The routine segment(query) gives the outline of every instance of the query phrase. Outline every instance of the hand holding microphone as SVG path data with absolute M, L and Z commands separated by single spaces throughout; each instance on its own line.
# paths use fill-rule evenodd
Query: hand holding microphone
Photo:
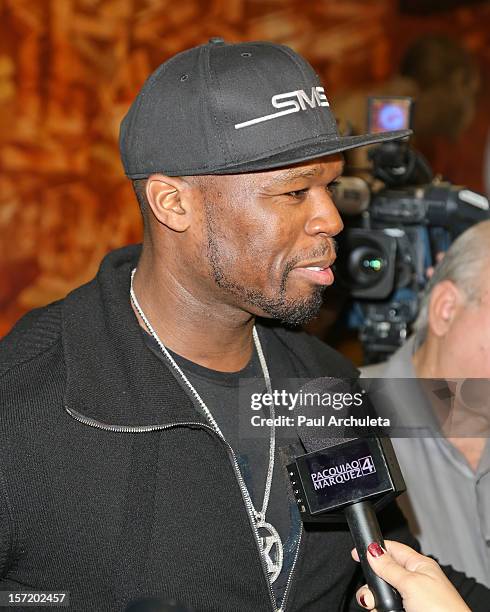
M 463 600 L 444 574 L 436 561 L 417 552 L 411 548 L 398 542 L 385 540 L 387 550 L 382 549 L 378 544 L 369 545 L 367 557 L 370 566 L 376 574 L 394 587 L 401 595 L 405 612 L 467 612 L 471 612 Z M 365 609 L 376 612 L 373 593 L 365 586 L 358 590 L 356 597 L 359 604 Z M 355 560 L 359 561 L 358 551 L 354 547 L 352 555 Z

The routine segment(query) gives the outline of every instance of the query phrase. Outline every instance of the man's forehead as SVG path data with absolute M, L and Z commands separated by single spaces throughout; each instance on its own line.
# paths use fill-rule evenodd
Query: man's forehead
M 305 178 L 321 176 L 327 171 L 330 170 L 335 173 L 342 173 L 344 166 L 344 161 L 340 156 L 336 159 L 327 159 L 306 165 L 295 166 L 267 173 L 281 181 L 286 180 L 291 180 L 297 178 Z
M 333 175 L 337 176 L 343 172 L 344 164 L 344 160 L 342 154 L 337 154 L 308 162 L 304 162 L 287 167 L 260 173 L 265 178 L 272 183 L 282 183 L 294 180 L 300 178 L 313 178 L 325 176 L 330 181 Z
M 340 153 L 309 161 L 300 163 L 277 169 L 260 171 L 247 173 L 218 175 L 209 175 L 190 177 L 194 182 L 208 185 L 212 184 L 219 185 L 237 185 L 241 184 L 270 185 L 282 184 L 302 178 L 317 178 L 325 177 L 325 180 L 331 181 L 341 174 L 344 168 L 344 156 Z

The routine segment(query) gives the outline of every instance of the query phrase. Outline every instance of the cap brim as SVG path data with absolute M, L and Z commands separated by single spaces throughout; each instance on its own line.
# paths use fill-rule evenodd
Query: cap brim
M 398 140 L 410 136 L 413 132 L 409 129 L 353 136 L 337 137 L 328 136 L 315 139 L 301 145 L 297 145 L 269 156 L 262 157 L 239 164 L 230 165 L 216 169 L 206 174 L 231 174 L 267 170 L 286 166 L 338 153 L 363 146 Z

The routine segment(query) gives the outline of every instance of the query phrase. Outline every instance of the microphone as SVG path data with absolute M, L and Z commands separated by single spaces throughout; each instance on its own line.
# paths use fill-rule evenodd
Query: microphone
M 373 437 L 365 438 L 333 438 L 325 448 L 325 439 L 313 438 L 310 433 L 298 429 L 298 434 L 308 454 L 297 457 L 294 462 L 287 466 L 289 476 L 302 521 L 308 523 L 347 522 L 355 545 L 357 549 L 365 579 L 374 596 L 377 612 L 403 612 L 402 598 L 394 588 L 374 573 L 367 560 L 367 546 L 373 541 L 385 547 L 384 541 L 375 512 L 380 510 L 405 490 L 405 484 L 391 442 L 388 438 Z

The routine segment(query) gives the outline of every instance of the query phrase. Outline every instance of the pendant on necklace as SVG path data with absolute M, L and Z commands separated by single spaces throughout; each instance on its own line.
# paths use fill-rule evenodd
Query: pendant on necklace
M 283 548 L 281 540 L 277 531 L 272 525 L 264 520 L 259 520 L 256 524 L 259 536 L 259 540 L 262 554 L 266 563 L 270 581 L 272 584 L 277 579 L 281 572 L 283 561 Z

